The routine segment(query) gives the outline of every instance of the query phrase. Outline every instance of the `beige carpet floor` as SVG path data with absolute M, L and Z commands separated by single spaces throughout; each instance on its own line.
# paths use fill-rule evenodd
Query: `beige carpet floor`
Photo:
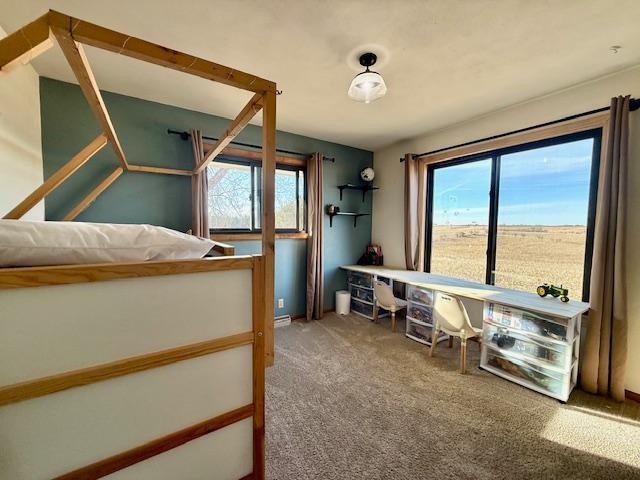
M 321 321 L 293 324 L 276 330 L 276 364 L 267 372 L 267 475 L 270 480 L 404 479 L 640 479 L 640 405 L 634 402 L 619 404 L 575 390 L 566 405 L 478 369 L 479 357 L 477 345 L 471 343 L 468 375 L 461 375 L 457 372 L 459 344 L 448 350 L 445 342 L 438 345 L 437 357 L 428 359 L 426 347 L 390 331 L 388 320 L 375 324 L 354 314 L 345 317 L 329 314 Z

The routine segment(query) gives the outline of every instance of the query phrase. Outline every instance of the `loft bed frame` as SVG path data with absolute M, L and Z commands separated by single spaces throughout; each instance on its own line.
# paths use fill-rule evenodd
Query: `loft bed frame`
M 262 190 L 264 199 L 261 223 L 262 254 L 250 257 L 230 257 L 176 261 L 14 268 L 0 269 L 0 329 L 5 347 L 0 370 L 0 423 L 11 432 L 2 436 L 16 442 L 7 451 L 29 450 L 6 460 L 0 474 L 12 477 L 99 478 L 118 471 L 136 478 L 154 478 L 181 460 L 185 467 L 231 478 L 264 479 L 264 367 L 273 364 L 274 261 L 275 231 L 274 200 L 275 162 L 276 84 L 272 81 L 50 10 L 43 16 L 0 40 L 0 70 L 6 74 L 52 47 L 55 40 L 61 48 L 98 123 L 103 131 L 3 218 L 18 220 L 109 143 L 120 163 L 102 182 L 63 217 L 71 222 L 120 176 L 130 171 L 153 174 L 191 176 L 202 172 L 229 144 L 258 112 L 262 111 Z M 203 161 L 191 171 L 133 164 L 128 161 L 85 54 L 83 45 L 99 48 L 254 93 L 217 142 L 207 148 Z M 243 371 L 206 387 L 222 391 L 249 388 L 249 403 L 224 408 L 212 417 L 150 439 L 136 432 L 124 440 L 108 430 L 111 423 L 98 419 L 94 429 L 103 428 L 101 437 L 83 438 L 89 434 L 73 421 L 75 417 L 59 413 L 60 404 L 72 405 L 81 397 L 88 406 L 106 396 L 118 396 L 110 386 L 126 381 L 130 392 L 160 388 L 151 375 L 160 367 L 165 379 L 174 379 L 171 368 L 188 368 L 202 356 L 215 364 L 209 374 L 218 376 L 227 369 L 244 367 Z M 51 434 L 36 418 L 53 418 L 61 414 L 69 431 L 57 427 L 55 444 L 42 445 L 41 440 Z M 172 301 L 152 315 L 127 302 L 134 294 L 149 297 L 147 307 Z M 154 430 L 157 418 L 142 420 L 144 409 L 128 420 L 141 431 Z M 183 399 L 166 390 L 155 401 L 170 409 Z M 241 350 L 250 345 L 250 360 L 224 359 L 221 352 Z M 168 332 L 177 319 L 185 324 L 179 331 L 194 336 L 176 345 L 178 334 Z M 104 315 L 115 321 L 125 318 L 129 336 L 122 338 L 123 329 L 111 328 Z M 138 406 L 133 402 L 125 408 L 106 412 L 114 418 L 125 417 Z M 73 455 L 62 455 L 74 441 L 79 453 L 85 443 L 95 450 Z M 250 309 L 243 314 L 226 311 L 227 303 Z M 204 457 L 197 457 L 199 445 L 206 441 L 211 448 Z M 114 301 L 93 312 L 93 305 L 112 295 Z M 249 436 L 236 430 L 251 418 Z M 52 351 L 49 357 L 37 350 L 37 341 Z M 12 348 L 20 344 L 25 357 L 17 361 L 18 352 Z M 221 299 L 221 305 L 209 305 L 209 296 Z M 30 421 L 45 431 L 27 431 Z M 173 288 L 183 288 L 183 297 L 173 296 Z M 185 315 L 178 315 L 172 305 L 178 302 Z M 249 452 L 249 461 L 240 458 L 238 451 Z M 56 330 L 60 336 L 56 341 L 47 341 Z M 224 245 L 219 251 L 225 255 L 233 252 Z M 110 407 L 125 400 L 111 399 Z M 94 459 L 97 451 L 110 453 Z M 139 339 L 139 343 L 128 345 L 130 338 Z M 60 455 L 50 454 L 60 445 Z M 82 417 L 85 408 L 75 411 Z M 172 457 L 162 455 L 171 449 Z M 219 334 L 212 338 L 212 328 Z

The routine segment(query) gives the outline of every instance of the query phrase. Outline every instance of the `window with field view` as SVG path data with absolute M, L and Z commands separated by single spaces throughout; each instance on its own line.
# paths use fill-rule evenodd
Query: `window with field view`
M 578 141 L 503 155 L 500 160 L 500 174 L 496 252 L 494 279 L 496 285 L 533 292 L 542 282 L 565 286 L 575 299 L 582 297 L 585 251 L 587 240 L 587 230 L 593 139 L 585 139 Z
M 431 220 L 428 226 L 427 265 L 431 272 L 531 292 L 544 282 L 567 287 L 571 298 L 581 299 L 588 288 L 588 266 L 584 263 L 590 256 L 590 226 L 593 221 L 597 177 L 599 132 L 586 132 L 524 146 L 490 152 L 480 158 L 451 161 L 431 167 L 429 171 Z
M 260 163 L 241 160 L 229 160 L 223 159 L 212 162 L 208 168 L 209 218 L 211 230 L 221 232 L 256 232 L 260 230 L 261 208 L 262 199 L 260 183 L 261 177 Z M 304 169 L 280 164 L 276 169 L 275 184 L 275 222 L 276 230 L 282 232 L 304 231 L 305 227 L 305 178 Z
M 489 215 L 489 195 L 491 183 L 491 159 L 481 159 L 481 160 L 453 165 L 433 170 L 433 216 L 431 236 L 431 272 L 448 276 L 481 282 L 485 282 L 486 270 L 486 256 Z

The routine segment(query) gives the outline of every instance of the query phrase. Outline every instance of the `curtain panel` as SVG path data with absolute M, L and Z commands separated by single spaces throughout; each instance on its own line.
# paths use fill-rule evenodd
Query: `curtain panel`
M 209 238 L 208 194 L 207 168 L 200 173 L 191 177 L 192 183 L 192 234 L 199 237 L 205 238 Z M 190 130 L 194 164 L 197 167 L 204 160 L 204 150 L 201 131 L 196 129 Z
M 411 154 L 405 154 L 404 159 L 405 174 L 404 199 L 404 230 L 405 262 L 407 270 L 418 271 L 424 271 L 425 226 L 426 210 L 426 171 L 425 164 Z
M 307 207 L 308 217 L 307 226 L 309 235 L 307 241 L 307 278 L 306 301 L 306 321 L 323 318 L 324 278 L 323 235 L 323 155 L 319 153 L 314 153 L 308 162 L 307 169 Z
M 627 355 L 627 332 L 628 328 L 625 271 L 625 238 L 627 207 L 628 147 L 629 139 L 629 96 L 611 98 L 610 121 L 605 157 L 601 161 L 593 256 L 590 283 L 590 303 L 589 322 L 582 361 L 581 378 L 582 388 L 588 392 L 609 395 L 617 401 L 625 400 L 625 374 Z

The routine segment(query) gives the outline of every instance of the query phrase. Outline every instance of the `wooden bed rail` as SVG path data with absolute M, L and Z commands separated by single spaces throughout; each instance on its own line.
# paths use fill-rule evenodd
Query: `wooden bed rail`
M 253 268 L 254 263 L 257 256 L 234 256 L 232 257 L 215 257 L 202 259 L 182 260 L 170 260 L 124 263 L 113 263 L 82 265 L 70 265 L 35 267 L 0 268 L 0 290 L 8 289 L 104 281 L 118 279 L 206 272 Z
M 100 478 L 160 454 L 245 419 L 253 418 L 253 472 L 245 478 L 264 479 L 264 419 L 265 349 L 264 272 L 265 264 L 263 255 L 249 256 L 188 261 L 174 261 L 82 266 L 0 269 L 0 289 L 116 280 L 135 277 L 235 270 L 251 270 L 251 308 L 252 330 L 244 332 L 140 355 L 38 378 L 0 387 L 0 406 L 5 406 L 112 379 L 248 345 L 252 345 L 252 402 L 117 454 L 56 477 L 60 479 L 91 479 Z

